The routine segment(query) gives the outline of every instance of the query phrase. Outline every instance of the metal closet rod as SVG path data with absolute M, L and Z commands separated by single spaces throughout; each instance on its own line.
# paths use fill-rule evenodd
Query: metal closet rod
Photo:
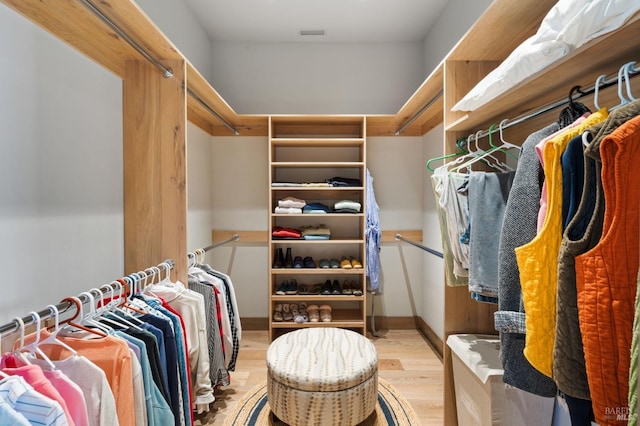
M 12 321 L 1 326 L 0 327 L 0 337 L 20 330 L 21 324 L 15 318 Z M 75 304 L 67 300 L 63 300 L 63 301 L 55 305 L 60 316 L 64 313 L 67 313 L 71 308 L 75 308 Z M 37 314 L 42 322 L 50 319 L 55 318 L 55 311 L 48 307 L 37 312 Z M 25 327 L 35 324 L 35 319 L 33 315 L 28 315 L 21 318 L 22 321 Z M 88 291 L 99 290 L 102 294 L 106 294 L 105 288 L 108 286 L 115 291 L 114 282 L 90 290 Z M 82 304 L 89 302 L 89 298 L 81 293 L 78 297 Z M 169 265 L 171 270 L 174 266 L 174 262 L 170 258 L 162 262 Z M 155 275 L 155 272 L 149 275 Z M 161 271 L 156 273 L 163 273 Z
M 419 116 L 436 102 L 443 94 L 442 88 L 435 96 L 416 113 L 408 120 L 398 129 L 396 130 L 395 135 L 398 136 L 416 120 Z
M 401 240 L 407 243 L 422 249 L 438 257 L 443 258 L 443 254 L 442 253 L 411 240 L 405 238 L 400 234 L 396 234 L 395 237 L 396 240 Z
M 236 136 L 240 135 L 240 132 L 222 117 L 191 90 L 187 88 L 187 93 L 193 98 L 211 114 L 215 117 L 230 131 Z
M 507 122 L 500 127 L 503 130 L 544 114 L 569 103 L 569 98 L 563 98 L 563 99 L 553 102 Z M 579 86 L 577 86 L 577 92 L 579 95 L 572 99 L 575 101 L 595 93 L 595 92 L 618 84 L 617 74 L 612 81 L 606 81 L 606 77 L 601 84 L 595 84 L 586 89 L 583 89 Z M 630 66 L 628 77 L 634 77 L 640 74 L 640 68 L 635 68 L 635 66 Z M 487 129 L 478 133 L 477 136 L 478 139 L 486 137 L 491 133 L 497 131 L 498 129 L 491 130 Z
M 89 0 L 79 0 L 83 5 L 113 30 L 132 47 L 162 72 L 163 77 L 168 78 L 173 77 L 173 72 L 171 68 L 163 65 L 160 61 L 155 58 L 145 49 L 130 37 L 96 6 Z M 188 90 L 188 93 L 216 118 L 228 129 L 235 135 L 240 135 L 239 131 L 236 129 L 218 114 L 201 99 L 190 90 Z
M 235 233 L 237 234 L 233 234 L 233 236 L 225 240 L 218 242 L 206 247 L 201 249 L 202 251 L 207 252 L 215 248 L 226 244 L 230 242 L 237 241 L 241 238 L 240 237 L 239 234 Z

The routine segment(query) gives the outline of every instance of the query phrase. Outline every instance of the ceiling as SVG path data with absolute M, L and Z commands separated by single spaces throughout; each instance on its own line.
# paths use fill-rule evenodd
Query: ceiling
M 213 41 L 242 42 L 335 42 L 352 43 L 373 42 L 377 43 L 394 42 L 421 42 L 441 13 L 448 0 L 185 0 L 201 23 Z M 324 30 L 326 35 L 299 35 L 300 30 Z

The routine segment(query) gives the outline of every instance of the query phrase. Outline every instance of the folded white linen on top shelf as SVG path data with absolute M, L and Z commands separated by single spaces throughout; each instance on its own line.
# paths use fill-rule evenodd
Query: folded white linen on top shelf
M 526 40 L 519 46 L 494 70 L 483 79 L 451 109 L 455 111 L 474 111 L 541 70 L 593 39 L 619 28 L 640 9 L 640 0 L 559 0 L 544 18 L 536 34 Z

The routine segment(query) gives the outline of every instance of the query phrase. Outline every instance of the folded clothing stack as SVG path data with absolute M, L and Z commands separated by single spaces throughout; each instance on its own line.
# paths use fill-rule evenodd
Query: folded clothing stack
M 275 208 L 275 214 L 302 214 L 302 209 L 306 204 L 305 200 L 303 200 L 290 196 L 279 200 L 278 199 L 278 204 Z
M 361 182 L 359 179 L 340 177 L 332 177 L 334 178 L 327 179 L 327 183 L 331 186 L 344 186 L 355 187 L 362 186 Z
M 326 225 L 322 224 L 314 228 L 311 226 L 302 228 L 302 237 L 306 240 L 329 240 L 331 233 L 329 228 Z
M 315 203 L 306 204 L 302 209 L 302 213 L 307 214 L 325 214 L 331 212 L 331 210 L 327 205 L 320 203 L 317 202 Z
M 298 230 L 293 228 L 289 228 L 277 226 L 273 228 L 272 235 L 273 239 L 302 239 L 302 233 Z
M 361 203 L 357 201 L 347 200 L 337 201 L 334 205 L 334 213 L 359 213 L 361 210 Z

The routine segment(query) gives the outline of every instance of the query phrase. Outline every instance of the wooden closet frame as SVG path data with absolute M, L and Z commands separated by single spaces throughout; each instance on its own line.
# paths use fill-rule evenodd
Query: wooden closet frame
M 268 136 L 268 115 L 238 115 L 136 4 L 126 0 L 102 0 L 97 7 L 131 38 L 165 66 L 172 69 L 174 76 L 168 79 L 142 55 L 82 4 L 87 0 L 0 0 L 14 10 L 104 67 L 123 80 L 124 225 L 125 272 L 130 273 L 167 258 L 175 259 L 174 278 L 186 281 L 187 267 L 186 130 L 187 120 L 213 136 L 234 135 L 209 109 L 245 136 Z M 640 59 L 640 43 L 634 41 L 640 32 L 640 20 L 637 14 L 621 28 L 590 42 L 471 113 L 452 112 L 451 108 L 465 93 L 506 58 L 518 45 L 535 33 L 545 15 L 557 1 L 553 0 L 495 0 L 396 114 L 366 116 L 367 136 L 394 136 L 403 127 L 402 136 L 421 136 L 440 124 L 444 124 L 443 153 L 454 153 L 456 140 L 508 118 L 512 118 L 567 95 L 572 85 L 593 83 L 600 74 L 610 74 L 624 63 Z M 494 307 L 472 301 L 465 287 L 444 287 L 444 342 L 450 333 L 496 333 L 493 324 Z M 445 391 L 445 425 L 457 424 L 450 350 L 440 342 L 434 342 L 436 347 L 444 347 Z M 516 141 L 551 122 L 553 114 L 546 114 L 510 129 L 506 138 Z

